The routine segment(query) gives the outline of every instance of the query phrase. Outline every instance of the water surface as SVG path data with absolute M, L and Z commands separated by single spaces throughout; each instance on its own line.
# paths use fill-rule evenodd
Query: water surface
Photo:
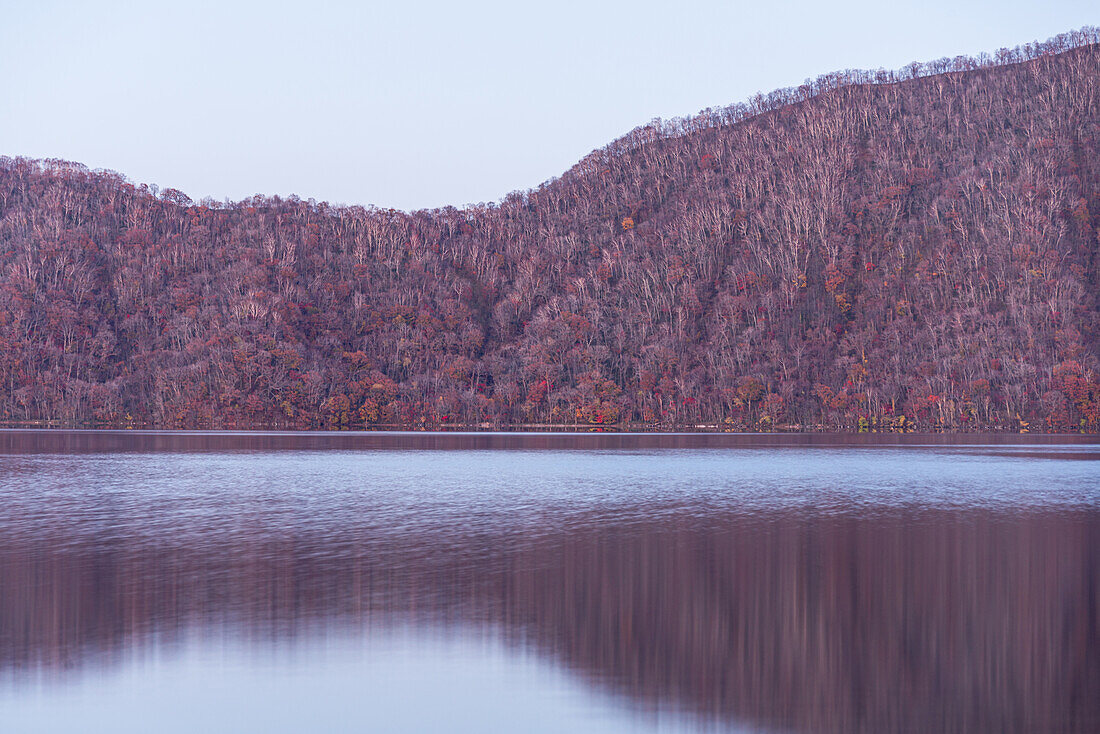
M 901 437 L 495 434 L 298 434 L 2 431 L 0 443 L 0 710 L 12 731 L 149 731 L 256 731 L 1096 731 L 1100 721 L 1100 444 L 1084 437 Z

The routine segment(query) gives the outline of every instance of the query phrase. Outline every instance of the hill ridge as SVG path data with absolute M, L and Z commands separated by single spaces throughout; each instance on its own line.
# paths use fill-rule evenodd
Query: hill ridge
M 559 177 L 495 203 L 409 212 L 266 197 L 196 204 L 179 191 L 131 185 L 120 175 L 53 160 L 0 159 L 0 420 L 93 425 L 367 427 L 375 426 L 546 425 L 866 430 L 1099 430 L 1097 241 L 1100 230 L 1100 55 L 1095 28 L 991 56 L 976 68 L 920 75 L 947 62 L 909 66 L 911 77 L 877 84 L 840 84 L 859 75 L 827 74 L 826 81 L 761 97 L 769 108 L 729 124 L 705 125 L 746 110 L 640 127 L 586 157 Z
M 898 69 L 845 69 L 822 74 L 812 80 L 807 78 L 802 85 L 778 88 L 766 94 L 759 92 L 746 100 L 715 108 L 707 108 L 695 114 L 668 119 L 654 118 L 589 153 L 561 174 L 525 190 L 516 190 L 494 202 L 481 202 L 480 205 L 501 203 L 512 194 L 522 195 L 547 185 L 592 163 L 624 141 L 642 138 L 642 145 L 658 138 L 676 137 L 715 127 L 737 124 L 788 105 L 807 101 L 819 95 L 852 86 L 897 84 L 936 75 L 958 73 L 1021 63 L 1044 56 L 1055 55 L 1100 43 L 1100 27 L 1084 26 L 1079 29 L 1056 35 L 1043 42 L 1037 41 L 1012 47 L 1003 47 L 992 53 L 983 52 L 976 56 L 960 55 L 923 63 L 915 61 Z M 133 181 L 120 172 L 105 168 L 90 168 L 80 162 L 56 158 L 36 159 L 19 156 L 0 156 L 0 161 L 25 161 L 60 168 L 72 168 L 87 173 L 113 175 L 132 185 Z M 469 205 L 448 205 L 408 210 L 377 206 L 370 203 L 333 203 L 322 201 L 317 203 L 336 209 L 366 208 L 414 214 L 419 212 L 434 213 L 452 209 L 461 210 Z M 219 206 L 225 203 L 203 196 L 207 206 Z M 239 204 L 256 196 L 236 201 L 229 200 L 229 204 Z M 284 197 L 302 199 L 299 193 Z M 179 192 L 193 203 L 193 199 L 183 192 Z M 306 201 L 315 202 L 315 197 L 307 197 Z M 154 186 L 148 182 L 139 185 Z

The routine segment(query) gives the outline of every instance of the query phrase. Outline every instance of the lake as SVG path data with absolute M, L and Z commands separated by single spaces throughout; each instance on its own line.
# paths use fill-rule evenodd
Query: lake
M 1072 436 L 939 436 L 293 433 L 11 431 L 0 431 L 0 730 L 15 732 L 516 732 L 1087 732 L 1100 730 L 1100 438 Z

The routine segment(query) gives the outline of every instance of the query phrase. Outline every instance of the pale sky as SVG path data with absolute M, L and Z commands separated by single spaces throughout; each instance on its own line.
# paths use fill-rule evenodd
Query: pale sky
M 558 176 L 586 154 L 652 118 L 685 116 L 845 68 L 900 68 L 910 62 L 991 52 L 1100 22 L 1096 1 L 934 0 L 897 6 L 883 0 L 833 3 L 778 0 L 748 3 L 683 0 L 676 2 L 527 2 L 400 0 L 385 2 L 205 2 L 0 0 L 0 155 L 66 159 L 120 172 L 133 181 L 180 189 L 193 198 L 240 199 L 257 193 L 301 196 L 338 203 L 414 209 L 492 201 Z

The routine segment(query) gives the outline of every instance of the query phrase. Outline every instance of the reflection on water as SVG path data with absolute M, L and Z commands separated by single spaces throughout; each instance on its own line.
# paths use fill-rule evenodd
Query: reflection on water
M 235 692 L 221 707 L 209 694 L 180 730 L 211 730 L 197 711 L 222 711 L 223 730 L 295 731 L 305 722 L 352 715 L 388 731 L 432 730 L 433 712 L 450 712 L 449 727 L 476 730 L 616 731 L 737 727 L 804 731 L 1096 731 L 1100 721 L 1100 448 L 1091 442 L 861 442 L 713 437 L 530 437 L 470 437 L 452 436 L 185 435 L 0 432 L 0 706 L 33 722 L 91 689 L 87 708 L 137 715 L 140 701 L 199 694 L 185 683 L 218 681 Z M 310 718 L 272 717 L 271 703 L 295 696 Z M 263 679 L 269 698 L 253 695 Z

